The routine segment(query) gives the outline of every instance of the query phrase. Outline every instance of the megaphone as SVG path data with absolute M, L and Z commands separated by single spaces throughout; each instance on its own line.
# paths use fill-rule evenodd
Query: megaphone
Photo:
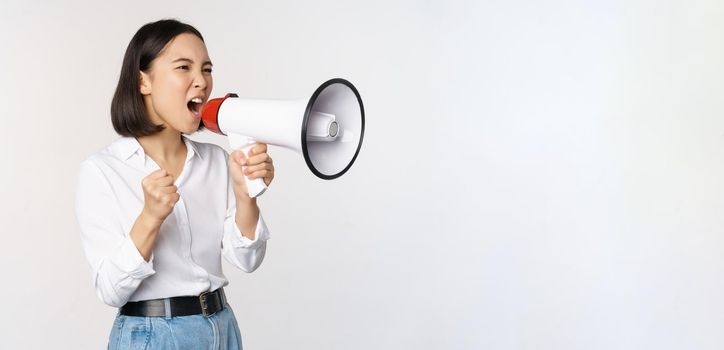
M 346 79 L 335 78 L 327 81 L 317 88 L 309 99 L 287 100 L 255 99 L 241 98 L 231 92 L 223 97 L 209 100 L 202 111 L 203 126 L 216 133 L 228 136 L 231 149 L 242 149 L 246 155 L 257 141 L 290 149 L 302 154 L 309 169 L 319 178 L 328 180 L 340 177 L 351 168 L 361 148 L 365 125 L 364 109 L 360 95 L 356 88 Z M 259 197 L 268 188 L 261 178 L 253 180 L 245 179 L 250 198 Z

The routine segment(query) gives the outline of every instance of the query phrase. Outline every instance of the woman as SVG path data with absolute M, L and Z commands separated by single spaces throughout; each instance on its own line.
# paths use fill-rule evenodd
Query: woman
M 119 308 L 109 339 L 109 348 L 198 349 L 241 349 L 241 339 L 234 315 L 226 300 L 222 287 L 228 283 L 221 270 L 221 254 L 234 265 L 247 272 L 253 272 L 262 262 L 269 234 L 255 200 L 248 196 L 243 176 L 262 178 L 268 186 L 274 177 L 274 168 L 265 144 L 258 144 L 247 155 L 238 150 L 229 155 L 219 146 L 195 142 L 183 136 L 199 130 L 200 111 L 212 91 L 212 66 L 201 34 L 192 26 L 173 20 L 163 20 L 144 25 L 133 37 L 126 51 L 117 88 L 110 108 L 114 128 L 122 137 L 81 163 L 76 208 L 84 249 L 92 270 L 93 281 L 98 297 L 107 304 Z

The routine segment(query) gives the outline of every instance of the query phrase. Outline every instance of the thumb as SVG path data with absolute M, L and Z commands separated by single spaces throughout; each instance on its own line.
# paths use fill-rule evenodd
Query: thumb
M 246 165 L 247 161 L 247 158 L 243 151 L 239 150 L 239 151 L 234 152 L 236 162 L 241 165 L 243 166 Z
M 164 177 L 168 174 L 166 170 L 162 168 L 155 171 L 154 171 L 148 176 L 153 179 L 158 179 Z

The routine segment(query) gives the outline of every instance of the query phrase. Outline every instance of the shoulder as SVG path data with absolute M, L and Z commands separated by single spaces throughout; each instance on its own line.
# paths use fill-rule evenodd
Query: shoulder
M 136 139 L 132 137 L 119 137 L 108 145 L 92 153 L 81 162 L 81 169 L 85 168 L 94 167 L 101 170 L 101 171 L 115 169 L 121 166 L 130 158 L 138 152 L 143 153 L 143 149 Z
M 104 147 L 94 152 L 81 161 L 78 170 L 78 197 L 82 193 L 86 194 L 82 198 L 92 198 L 104 191 L 108 186 L 108 181 L 106 175 L 114 166 L 118 161 L 117 151 L 119 139 Z
M 114 165 L 124 161 L 137 152 L 141 145 L 134 138 L 128 137 L 120 137 L 108 145 L 96 151 L 85 158 L 81 163 L 81 169 L 86 168 L 96 168 L 113 167 Z

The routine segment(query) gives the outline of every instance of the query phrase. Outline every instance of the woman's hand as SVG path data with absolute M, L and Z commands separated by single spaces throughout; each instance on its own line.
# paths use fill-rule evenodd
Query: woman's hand
M 174 177 L 162 168 L 153 172 L 142 180 L 142 186 L 144 194 L 144 205 L 143 212 L 150 218 L 154 219 L 159 226 L 172 211 L 173 208 L 180 198 L 180 194 L 177 192 L 177 188 L 174 184 Z
M 249 198 L 244 176 L 245 175 L 251 180 L 259 178 L 263 178 L 264 183 L 269 187 L 274 177 L 274 168 L 272 159 L 267 152 L 267 145 L 263 143 L 258 143 L 250 150 L 248 155 L 245 155 L 243 151 L 239 150 L 232 152 L 229 156 L 229 170 L 232 177 L 234 191 L 237 198 Z

